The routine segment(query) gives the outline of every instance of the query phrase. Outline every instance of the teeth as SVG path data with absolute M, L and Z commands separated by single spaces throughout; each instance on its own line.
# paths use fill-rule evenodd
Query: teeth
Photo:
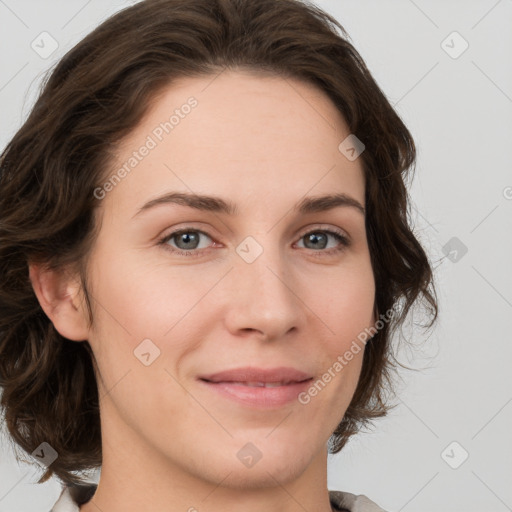
M 293 384 L 295 381 L 289 381 L 269 382 L 267 383 L 255 381 L 207 381 L 208 382 L 217 383 L 221 383 L 221 382 L 225 383 L 230 384 L 242 385 L 250 387 L 267 387 L 269 388 L 274 387 L 278 387 Z
M 271 382 L 267 383 L 259 382 L 232 382 L 233 384 L 246 385 L 244 386 L 255 387 L 277 387 L 282 386 L 287 384 L 288 383 L 280 382 Z

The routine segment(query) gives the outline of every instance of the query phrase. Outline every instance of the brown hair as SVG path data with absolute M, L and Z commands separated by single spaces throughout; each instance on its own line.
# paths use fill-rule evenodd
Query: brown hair
M 392 332 L 403 323 L 412 305 L 421 299 L 431 314 L 430 328 L 437 316 L 437 304 L 430 262 L 408 223 L 409 202 L 405 181 L 415 161 L 415 147 L 411 135 L 377 85 L 339 22 L 316 6 L 300 0 L 145 0 L 111 16 L 65 55 L 46 80 L 27 120 L 8 144 L 0 158 L 0 385 L 3 389 L 1 401 L 9 434 L 29 454 L 45 441 L 59 454 L 38 483 L 55 475 L 65 483 L 81 483 L 81 479 L 72 473 L 100 467 L 102 458 L 98 394 L 93 368 L 94 358 L 88 342 L 66 342 L 42 310 L 29 280 L 28 262 L 41 262 L 51 269 L 74 268 L 80 275 L 92 326 L 93 316 L 87 287 L 86 260 L 99 229 L 93 214 L 100 203 L 92 191 L 104 182 L 114 147 L 140 122 L 155 95 L 181 77 L 214 75 L 227 68 L 241 68 L 309 81 L 325 92 L 342 114 L 352 132 L 366 145 L 361 155 L 366 184 L 366 228 L 376 287 L 376 312 L 398 311 L 366 344 L 360 381 L 344 418 L 331 437 L 329 451 L 336 454 L 352 436 L 373 419 L 386 415 L 390 407 L 384 396 L 393 389 L 390 371 L 397 367 L 390 345 Z

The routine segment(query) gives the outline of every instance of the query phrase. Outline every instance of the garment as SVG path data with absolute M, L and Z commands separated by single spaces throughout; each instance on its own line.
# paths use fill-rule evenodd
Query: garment
M 329 491 L 330 500 L 333 511 L 338 512 L 386 512 L 364 495 L 355 495 L 350 493 L 339 491 Z M 64 487 L 57 501 L 49 512 L 79 512 L 79 506 L 90 500 L 97 488 L 96 484 L 84 486 Z

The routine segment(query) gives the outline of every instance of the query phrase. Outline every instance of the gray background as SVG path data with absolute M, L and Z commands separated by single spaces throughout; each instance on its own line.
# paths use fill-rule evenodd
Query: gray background
M 412 187 L 413 219 L 417 235 L 424 244 L 436 268 L 441 313 L 439 323 L 429 337 L 414 329 L 415 350 L 399 349 L 400 361 L 420 371 L 400 371 L 399 406 L 386 418 L 377 421 L 374 431 L 357 435 L 340 454 L 329 457 L 329 487 L 366 495 L 390 512 L 465 511 L 505 512 L 512 509 L 512 388 L 511 384 L 512 240 L 512 0 L 445 1 L 407 0 L 316 0 L 316 4 L 335 15 L 346 29 L 380 86 L 412 132 L 419 150 L 417 169 Z M 133 2 L 89 0 L 33 1 L 0 0 L 0 148 L 4 147 L 29 112 L 44 71 L 111 13 Z M 47 512 L 61 491 L 55 480 L 39 485 L 34 482 L 43 471 L 16 461 L 9 444 L 4 438 L 0 444 L 0 512 Z M 59 45 L 53 54 L 44 60 L 30 46 L 43 30 L 49 32 Z

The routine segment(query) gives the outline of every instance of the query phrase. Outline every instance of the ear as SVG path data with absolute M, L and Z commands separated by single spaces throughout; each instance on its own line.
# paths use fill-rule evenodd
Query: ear
M 57 330 L 63 337 L 75 341 L 86 341 L 89 336 L 86 311 L 81 300 L 82 291 L 79 279 L 64 270 L 49 270 L 38 264 L 29 264 L 29 276 L 35 293 L 42 308 Z

